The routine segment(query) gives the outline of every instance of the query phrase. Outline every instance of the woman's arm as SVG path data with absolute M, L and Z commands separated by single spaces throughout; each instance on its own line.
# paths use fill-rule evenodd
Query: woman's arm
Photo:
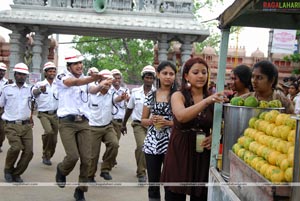
M 150 117 L 150 108 L 146 107 L 148 106 L 143 106 L 143 110 L 142 114 L 141 123 L 144 127 L 149 127 L 147 126 L 153 125 L 153 123 L 152 118 L 148 118 Z

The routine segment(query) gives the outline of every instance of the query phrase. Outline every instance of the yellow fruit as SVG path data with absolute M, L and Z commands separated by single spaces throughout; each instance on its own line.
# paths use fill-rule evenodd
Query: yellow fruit
M 267 163 L 268 162 L 264 160 L 260 160 L 256 163 L 255 168 L 255 170 L 259 172 L 259 171 L 262 166 L 262 165 Z
M 256 151 L 259 145 L 260 144 L 255 141 L 252 141 L 249 146 L 249 150 L 254 153 L 256 153 Z
M 282 169 L 283 171 L 290 167 L 289 164 L 289 162 L 287 158 L 286 158 L 282 160 L 279 166 L 281 170 Z
M 291 166 L 289 169 L 288 167 L 285 171 L 285 180 L 288 182 L 292 182 L 293 178 L 293 169 Z
M 251 167 L 253 167 L 255 170 L 255 167 L 258 161 L 263 160 L 265 160 L 261 157 L 256 156 L 256 157 L 252 159 L 251 164 L 250 163 Z
M 276 150 L 276 149 L 281 141 L 282 140 L 278 138 L 274 138 L 276 139 L 272 140 L 271 148 L 275 150 Z
M 269 123 L 267 126 L 265 133 L 266 133 L 266 134 L 271 136 L 272 134 L 272 132 L 276 126 L 274 123 Z
M 266 148 L 263 148 L 262 157 L 266 160 L 268 160 L 268 155 L 272 152 L 270 151 L 274 151 L 268 147 L 264 147 Z
M 242 136 L 238 138 L 238 145 L 239 143 L 242 147 L 244 144 L 245 139 L 249 138 L 246 136 Z
M 258 124 L 258 129 L 259 131 L 266 132 L 266 129 L 269 124 L 269 122 L 264 120 L 261 120 Z
M 269 181 L 271 179 L 272 171 L 278 167 L 271 165 L 267 168 L 267 169 L 265 173 L 265 179 L 266 177 Z
M 264 120 L 265 115 L 267 112 L 266 111 L 259 114 L 259 119 L 263 119 Z
M 243 143 L 244 148 L 248 150 L 249 148 L 250 143 L 254 140 L 253 139 L 249 137 L 245 139 L 244 144 Z
M 276 126 L 278 126 L 283 125 L 286 119 L 289 118 L 289 114 L 281 113 L 277 115 L 275 122 Z
M 246 136 L 250 137 L 251 129 L 253 128 L 246 128 L 244 131 L 244 136 Z
M 259 122 L 263 120 L 261 119 L 257 119 L 254 123 L 254 129 L 258 130 Z
M 244 155 L 246 151 L 246 149 L 242 148 L 238 151 L 238 154 L 237 154 L 239 158 L 243 159 L 244 157 Z
M 259 173 L 263 176 L 265 176 L 265 174 L 270 165 L 267 163 L 266 163 L 262 165 L 259 171 Z
M 287 138 L 290 132 L 291 128 L 290 127 L 285 125 L 282 125 L 280 126 L 279 127 L 280 132 L 280 136 L 283 140 L 287 140 Z
M 254 128 L 255 121 L 259 118 L 256 117 L 252 117 L 251 119 L 250 117 L 249 123 L 248 123 L 250 128 Z
M 280 167 L 281 162 L 285 159 L 287 159 L 287 155 L 285 154 L 279 154 L 276 158 L 276 166 Z
M 287 145 L 287 142 L 283 140 L 280 140 L 280 141 L 277 147 L 276 146 L 276 150 L 282 152 L 283 154 L 286 150 L 287 152 L 287 147 L 286 149 Z
M 294 154 L 294 146 L 290 146 L 288 149 L 287 155 L 288 154 Z
M 296 127 L 296 120 L 291 118 L 288 118 L 284 121 L 284 125 L 289 126 L 291 130 L 295 129 Z
M 284 182 L 285 180 L 285 174 L 281 169 L 277 167 L 278 168 L 274 168 L 271 173 L 271 177 L 270 178 L 271 182 L 276 183 Z
M 272 136 L 279 138 L 281 137 L 280 127 L 278 126 L 277 126 L 273 129 L 272 134 Z
M 294 146 L 295 145 L 291 142 L 284 141 L 286 146 L 283 146 L 281 150 L 282 153 L 287 154 L 288 152 L 288 150 L 289 148 Z
M 243 147 L 239 144 L 237 143 L 233 145 L 232 149 L 235 154 L 239 153 L 237 152 Z
M 258 131 L 256 131 L 254 135 L 255 142 L 256 140 L 258 143 L 260 136 L 266 135 L 263 133 L 265 132 Z
M 263 155 L 263 149 L 267 147 L 264 145 L 259 145 L 256 152 L 257 155 L 262 157 Z
M 265 116 L 265 120 L 271 123 L 275 123 L 277 115 L 279 114 L 279 111 L 275 110 L 272 110 L 268 112 Z
M 287 140 L 290 142 L 295 143 L 295 139 L 296 131 L 295 130 L 291 130 L 289 134 L 288 135 Z
M 281 153 L 277 151 L 273 150 L 271 150 L 267 156 L 265 157 L 267 157 L 267 161 L 272 165 L 276 165 L 276 162 L 277 158 Z
M 290 168 L 291 167 L 293 167 L 294 163 L 294 153 L 290 153 L 292 154 L 288 154 L 288 159 Z

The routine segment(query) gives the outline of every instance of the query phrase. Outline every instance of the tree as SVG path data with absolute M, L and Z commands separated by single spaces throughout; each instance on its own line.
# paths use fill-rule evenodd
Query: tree
M 154 60 L 154 45 L 153 41 L 149 40 L 132 39 L 124 38 L 120 39 L 84 36 L 80 37 L 76 35 L 72 41 L 76 44 L 75 48 L 79 50 L 87 58 L 84 62 L 85 66 L 90 67 L 94 66 L 98 68 L 99 70 L 104 69 L 112 69 L 116 68 L 123 72 L 123 78 L 126 83 L 135 84 L 140 83 L 140 73 L 143 67 L 147 65 L 152 65 Z

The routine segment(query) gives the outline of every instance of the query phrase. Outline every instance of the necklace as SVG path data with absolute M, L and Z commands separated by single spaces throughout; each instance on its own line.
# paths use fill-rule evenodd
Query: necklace
M 259 101 L 262 100 L 268 101 L 273 100 L 273 91 L 272 94 L 266 98 L 260 96 L 256 93 L 255 92 L 255 96 Z

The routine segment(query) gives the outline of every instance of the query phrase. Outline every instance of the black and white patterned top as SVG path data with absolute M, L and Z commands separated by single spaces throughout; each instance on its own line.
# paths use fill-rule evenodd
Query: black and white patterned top
M 143 148 L 143 152 L 147 154 L 151 154 L 155 155 L 162 154 L 166 153 L 168 145 L 170 135 L 171 131 L 171 127 L 167 126 L 163 127 L 159 130 L 158 130 L 153 126 L 155 125 L 150 125 L 147 130 L 147 134 L 145 138 Z M 173 120 L 172 115 L 170 103 L 166 102 L 157 102 L 155 101 L 155 97 L 156 93 L 154 92 L 150 92 L 145 98 L 145 100 L 144 105 L 150 108 L 150 115 L 159 115 L 163 116 L 167 120 Z

